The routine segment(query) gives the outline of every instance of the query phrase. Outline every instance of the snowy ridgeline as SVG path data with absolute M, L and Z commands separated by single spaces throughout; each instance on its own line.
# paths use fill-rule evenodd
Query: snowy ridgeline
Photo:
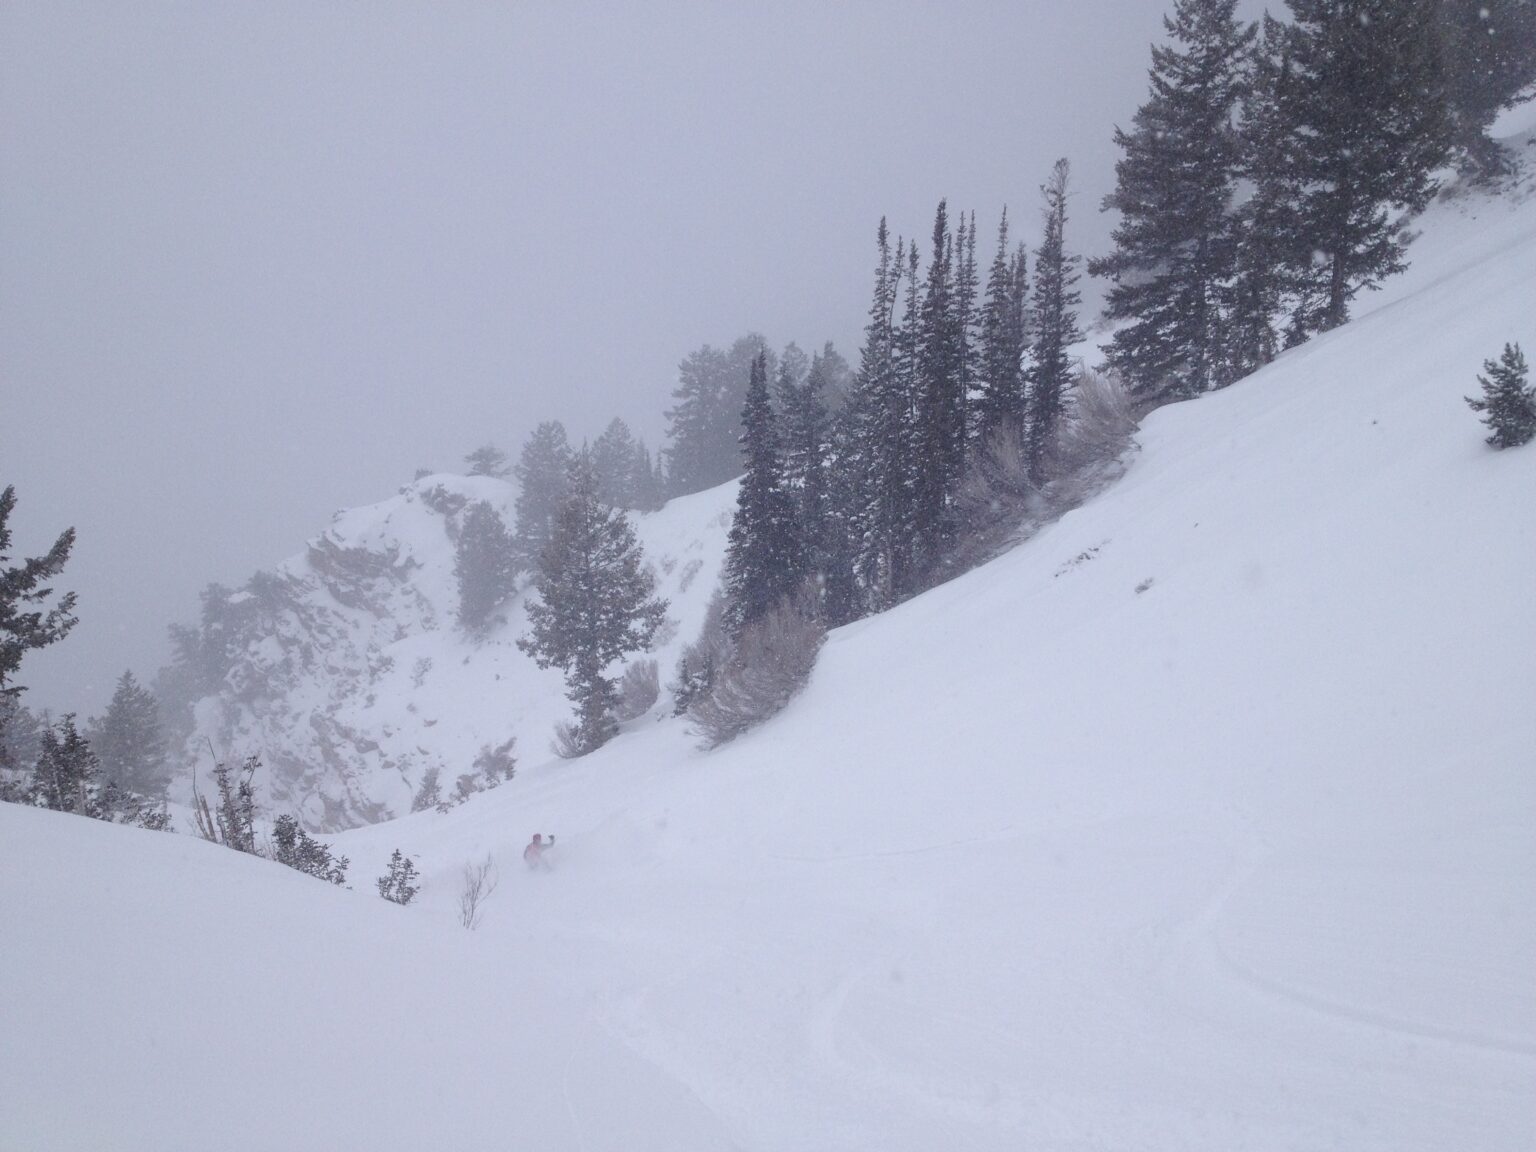
M 459 593 L 455 575 L 455 542 L 468 506 L 485 500 L 510 524 L 515 488 L 499 479 L 442 474 L 421 478 L 380 504 L 338 513 L 329 529 L 295 556 L 224 599 L 218 613 L 225 664 L 221 689 L 195 704 L 195 729 L 185 749 L 205 793 L 209 788 L 210 746 L 228 763 L 259 754 L 265 770 L 256 782 L 263 810 L 295 813 L 312 828 L 332 831 L 404 814 L 427 774 L 436 769 L 446 797 L 461 774 L 477 773 L 476 758 L 515 740 L 513 756 L 545 760 L 554 725 L 570 715 L 559 671 L 540 671 L 515 643 L 527 631 L 522 592 L 505 604 L 483 636 L 470 636 L 458 624 Z M 631 515 L 660 594 L 669 600 L 668 621 L 654 650 L 629 660 L 658 659 L 664 685 L 681 647 L 697 633 L 710 595 L 717 585 L 735 486 L 727 486 L 671 503 L 661 512 Z M 177 799 L 190 798 L 190 776 L 173 785 Z

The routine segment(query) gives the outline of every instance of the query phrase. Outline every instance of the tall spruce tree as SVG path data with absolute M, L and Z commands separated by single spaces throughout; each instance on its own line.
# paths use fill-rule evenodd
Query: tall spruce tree
M 1130 133 L 1117 128 L 1113 137 L 1122 154 L 1116 166 L 1117 186 L 1103 207 L 1119 211 L 1112 255 L 1089 263 L 1091 274 L 1109 278 L 1105 317 L 1129 322 L 1117 329 L 1107 349 L 1107 362 L 1136 396 L 1151 400 L 1194 396 L 1222 383 L 1224 317 L 1219 303 L 1234 273 L 1237 237 L 1232 202 L 1242 156 L 1234 116 L 1241 95 L 1245 60 L 1256 32 L 1234 19 L 1236 0 L 1176 0 L 1173 15 L 1163 20 L 1173 44 L 1152 47 L 1151 96 L 1136 112 Z
M 886 222 L 882 217 L 876 237 L 879 256 L 858 374 L 849 406 L 850 433 L 839 467 L 846 473 L 849 504 L 846 512 L 857 526 L 856 574 L 869 610 L 878 611 L 899 600 L 908 569 L 910 490 L 909 472 L 912 455 L 910 405 L 907 387 L 907 365 L 913 357 L 902 346 L 907 337 L 896 326 L 895 313 L 906 260 L 905 249 L 900 241 L 893 256 Z
M 76 597 L 73 592 L 62 595 L 46 610 L 42 607 L 54 593 L 48 583 L 60 574 L 69 557 L 75 538 L 73 527 L 64 531 L 45 555 L 24 560 L 18 565 L 8 566 L 12 536 L 9 520 L 17 502 L 14 487 L 8 485 L 0 495 L 0 695 L 15 695 L 24 689 L 10 683 L 27 652 L 53 644 L 67 635 L 77 622 L 73 612 Z
M 1303 294 L 1292 322 L 1292 340 L 1337 327 L 1347 321 L 1352 298 L 1405 268 L 1406 236 L 1392 210 L 1421 211 L 1433 191 L 1432 173 L 1447 154 L 1448 132 L 1439 53 L 1434 32 L 1434 0 L 1286 0 L 1294 18 L 1287 31 L 1286 57 L 1295 80 L 1278 87 L 1279 111 L 1287 134 L 1291 185 L 1297 193 L 1291 251 L 1311 256 L 1294 269 Z
M 565 428 L 558 420 L 540 423 L 524 445 L 514 471 L 519 487 L 515 508 L 516 524 L 514 534 L 516 562 L 520 570 L 534 568 L 553 531 L 553 527 L 569 492 L 569 477 L 572 455 Z
M 40 753 L 33 776 L 30 801 L 34 804 L 51 810 L 98 818 L 103 815 L 99 787 L 100 765 L 87 739 L 77 728 L 73 714 L 66 714 L 55 724 L 42 732 Z
M 138 683 L 131 671 L 125 671 L 119 679 L 106 711 L 100 719 L 89 726 L 88 739 L 98 758 L 102 778 L 125 791 L 147 797 L 162 797 L 170 777 L 167 742 L 160 719 L 158 703 L 152 694 Z
M 761 618 L 797 589 L 806 576 L 805 550 L 799 535 L 793 500 L 786 486 L 776 421 L 769 389 L 766 354 L 760 354 L 752 365 L 742 418 L 741 445 L 745 464 L 725 556 L 724 581 L 727 598 L 725 625 L 732 637 L 738 637 L 746 626 Z
M 836 557 L 847 552 L 832 535 L 831 499 L 829 493 L 829 460 L 831 448 L 831 422 L 824 399 L 827 385 L 823 355 L 814 353 L 804 378 L 798 385 L 785 375 L 782 359 L 779 382 L 780 433 L 783 484 L 791 496 L 796 532 L 803 548 L 805 567 L 823 581 L 823 597 L 828 573 L 837 563 Z
M 577 721 L 573 734 L 574 751 L 585 754 L 601 746 L 618 730 L 614 714 L 618 691 L 607 667 L 624 655 L 648 647 L 665 617 L 667 602 L 655 596 L 654 576 L 644 566 L 632 526 L 622 512 L 604 506 L 597 496 L 595 478 L 588 462 L 580 461 L 571 473 L 571 489 L 540 559 L 537 577 L 538 599 L 527 606 L 531 632 L 517 642 L 520 649 L 530 654 L 541 668 L 558 667 L 565 673 L 568 698 L 577 706 Z
M 989 272 L 984 303 L 981 308 L 979 360 L 979 395 L 976 402 L 976 439 L 984 444 L 994 433 L 1006 428 L 1019 433 L 1024 427 L 1025 405 L 1024 358 L 1028 333 L 1026 254 L 1022 243 L 1010 252 L 1008 216 L 1004 207 L 999 226 L 997 250 Z
M 958 238 L 948 229 L 947 204 L 941 201 L 936 212 L 932 236 L 932 254 L 924 289 L 915 316 L 906 322 L 915 326 L 909 337 L 915 352 L 913 379 L 915 438 L 911 525 L 915 569 L 927 578 L 948 554 L 954 533 L 952 503 L 964 473 L 966 450 L 967 381 L 965 368 L 968 316 L 963 314 L 959 284 L 957 249 L 963 249 L 964 234 Z M 910 289 L 909 304 L 915 302 L 915 277 Z
M 1030 480 L 1039 485 L 1047 479 L 1048 462 L 1072 377 L 1068 348 L 1084 339 L 1075 314 L 1081 297 L 1076 289 L 1078 256 L 1067 253 L 1065 245 L 1066 206 L 1070 169 L 1066 158 L 1057 160 L 1050 178 L 1042 188 L 1044 203 L 1044 235 L 1036 252 L 1033 300 L 1034 338 L 1028 380 L 1026 452 Z
M 599 499 L 611 507 L 629 510 L 638 507 L 634 473 L 636 442 L 626 423 L 621 419 L 615 417 L 592 445 L 592 464 L 597 482 Z
M 495 612 L 514 591 L 518 567 L 516 543 L 496 510 L 486 501 L 478 501 L 471 505 L 465 514 L 456 544 L 455 574 L 459 595 L 458 619 L 460 626 L 473 635 L 483 634 L 491 622 Z
M 630 486 L 634 496 L 634 509 L 641 511 L 655 511 L 661 508 L 665 502 L 665 479 L 653 458 L 643 439 L 636 439 L 630 466 Z
M 1298 246 L 1301 235 L 1295 223 L 1296 189 L 1291 186 L 1290 138 L 1280 112 L 1282 86 L 1297 82 L 1288 64 L 1286 26 L 1266 14 L 1261 23 L 1262 32 L 1250 56 L 1239 133 L 1242 144 L 1242 175 L 1251 191 L 1236 210 L 1236 246 L 1232 280 L 1223 298 L 1226 316 L 1221 371 L 1224 382 L 1235 380 L 1270 362 L 1280 350 L 1280 333 L 1276 326 L 1287 300 L 1296 294 L 1296 268 L 1308 262 Z
M 735 340 L 729 349 L 722 350 L 706 345 L 686 357 L 679 366 L 678 386 L 672 391 L 676 405 L 667 411 L 669 444 L 664 450 L 670 495 L 684 495 L 713 487 L 738 476 L 741 463 L 738 448 L 739 419 L 752 362 L 767 344 L 759 334 L 750 333 Z M 771 376 L 774 357 L 769 353 Z

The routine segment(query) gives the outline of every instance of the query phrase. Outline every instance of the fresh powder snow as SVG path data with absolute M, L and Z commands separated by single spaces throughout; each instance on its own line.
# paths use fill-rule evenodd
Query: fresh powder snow
M 326 838 L 353 861 L 350 893 L 201 842 L 1 805 L 0 1148 L 219 1149 L 919 1150 L 1528 1151 L 1536 1138 L 1536 604 L 1536 448 L 1494 453 L 1463 401 L 1483 361 L 1512 340 L 1536 349 L 1536 204 L 1530 177 L 1510 196 L 1449 196 L 1424 216 L 1410 272 L 1358 303 L 1359 317 L 1225 391 L 1155 412 L 1120 483 L 997 560 L 894 610 L 832 633 L 809 685 L 780 717 L 711 753 L 661 703 L 596 754 L 565 763 L 546 752 L 547 727 L 562 715 L 558 679 L 515 653 L 516 619 L 494 642 L 506 696 L 439 662 L 441 637 L 408 636 L 368 707 L 447 764 L 515 731 L 517 779 L 444 814 L 423 812 Z M 662 658 L 690 638 L 715 579 L 734 492 L 728 486 L 641 520 L 648 555 L 666 558 L 679 629 Z M 416 858 L 425 887 L 409 908 L 377 900 L 372 883 L 396 847 Z M 475 933 L 457 924 L 462 871 L 492 855 L 501 877 Z M 519 855 L 534 831 L 558 836 L 550 873 L 529 873 Z M 431 702 L 405 691 L 415 644 L 434 658 Z M 374 512 L 345 515 L 332 532 L 355 542 L 382 528 Z M 398 811 L 408 782 L 396 764 L 393 791 L 362 791 Z

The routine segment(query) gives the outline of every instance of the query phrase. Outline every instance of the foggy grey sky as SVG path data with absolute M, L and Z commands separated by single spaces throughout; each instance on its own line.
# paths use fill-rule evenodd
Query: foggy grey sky
M 578 440 L 620 415 L 657 450 L 677 362 L 691 348 L 759 329 L 776 345 L 833 340 L 855 362 L 882 213 L 896 232 L 927 237 L 937 199 L 978 212 L 984 270 L 1003 203 L 1031 246 L 1038 240 L 1038 188 L 1057 155 L 1072 159 L 1076 190 L 1067 239 L 1076 251 L 1103 252 L 1111 222 L 1097 207 L 1113 180 L 1111 131 L 1145 98 L 1148 43 L 1160 37 L 1165 0 L 650 3 L 74 3 L 0 3 L 0 483 L 18 487 L 14 554 L 35 554 L 70 524 L 81 537 L 62 586 L 79 591 L 81 624 L 66 641 L 22 663 L 30 706 L 96 713 L 125 667 L 147 680 L 167 657 L 165 625 L 196 618 L 198 589 L 213 579 L 233 584 L 301 549 L 338 508 L 387 498 L 421 466 L 450 469 L 487 438 L 514 454 L 537 421 L 560 417 Z

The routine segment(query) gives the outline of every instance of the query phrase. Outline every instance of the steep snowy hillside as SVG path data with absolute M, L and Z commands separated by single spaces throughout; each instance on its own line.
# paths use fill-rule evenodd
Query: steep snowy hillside
M 404 814 L 428 770 L 437 769 L 446 792 L 479 754 L 514 739 L 518 758 L 545 759 L 554 724 L 570 715 L 559 672 L 541 670 L 514 645 L 527 630 L 521 594 L 506 606 L 503 621 L 477 640 L 456 626 L 455 542 L 467 506 L 486 500 L 512 524 L 513 489 L 493 478 L 434 475 L 420 479 L 380 504 L 338 513 L 331 527 L 297 555 L 216 604 L 219 690 L 196 705 L 196 730 L 187 747 L 206 785 L 210 744 L 230 763 L 259 752 L 266 770 L 256 785 L 266 807 L 298 814 L 313 828 L 332 830 Z M 679 648 L 697 633 L 718 573 L 733 498 L 730 487 L 674 502 L 661 512 L 634 518 L 645 555 L 671 608 L 663 642 L 654 654 L 669 673 Z
M 1410 273 L 1361 305 L 1359 318 L 1224 392 L 1154 413 L 1123 481 L 1001 559 L 883 615 L 833 633 L 808 688 L 783 715 L 719 751 L 702 753 L 680 722 L 640 723 L 591 757 L 561 763 L 528 736 L 517 780 L 446 814 L 420 813 L 333 837 L 354 860 L 352 895 L 191 841 L 18 810 L 0 810 L 0 970 L 0 1148 L 309 1147 L 803 1152 L 977 1150 L 1287 1152 L 1529 1152 L 1536 1127 L 1536 596 L 1536 447 L 1493 453 L 1463 401 L 1483 360 L 1512 340 L 1536 349 L 1536 204 L 1529 182 L 1515 199 L 1450 198 L 1427 214 Z M 410 909 L 382 905 L 368 884 L 397 846 L 417 856 L 427 886 Z M 502 878 L 474 935 L 456 925 L 462 867 L 493 855 Z M 676 556 L 725 505 L 707 493 L 656 555 Z M 505 702 L 481 697 L 462 754 L 502 731 Z M 553 872 L 529 874 L 518 855 L 532 831 L 557 834 Z

